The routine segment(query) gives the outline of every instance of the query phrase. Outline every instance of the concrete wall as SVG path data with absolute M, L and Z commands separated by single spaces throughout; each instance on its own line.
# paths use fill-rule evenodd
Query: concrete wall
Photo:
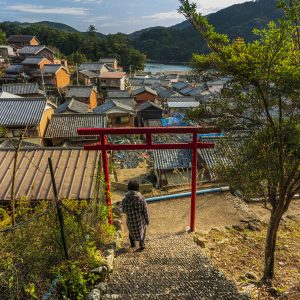
M 111 182 L 112 187 L 119 190 L 126 192 L 128 191 L 127 187 L 127 183 L 113 182 Z M 140 191 L 141 193 L 146 192 L 152 192 L 153 187 L 152 184 L 140 184 Z

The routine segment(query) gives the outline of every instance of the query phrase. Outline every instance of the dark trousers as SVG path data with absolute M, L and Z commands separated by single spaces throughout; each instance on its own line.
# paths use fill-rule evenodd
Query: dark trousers
M 142 248 L 146 245 L 145 244 L 146 228 L 145 228 L 143 237 L 142 238 L 139 242 L 141 248 Z M 129 238 L 131 247 L 135 247 L 135 242 L 133 238 L 131 236 L 129 232 Z

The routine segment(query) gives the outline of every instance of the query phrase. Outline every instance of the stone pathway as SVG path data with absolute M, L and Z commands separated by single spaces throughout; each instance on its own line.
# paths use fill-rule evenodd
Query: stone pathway
M 150 236 L 146 243 L 146 249 L 142 252 L 134 251 L 130 252 L 128 244 L 124 245 L 125 248 L 120 250 L 115 261 L 115 268 L 110 280 L 108 290 L 108 299 L 170 299 L 174 300 L 199 299 L 212 299 L 216 300 L 221 299 L 231 300 L 238 299 L 248 299 L 247 296 L 239 294 L 234 285 L 224 277 L 225 276 L 213 267 L 201 252 L 200 247 L 195 244 L 190 234 L 184 233 L 166 235 Z

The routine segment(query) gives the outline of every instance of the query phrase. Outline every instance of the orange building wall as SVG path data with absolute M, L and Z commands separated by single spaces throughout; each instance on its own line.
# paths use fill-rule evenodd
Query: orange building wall
M 46 131 L 48 123 L 51 118 L 52 114 L 54 113 L 54 109 L 50 108 L 46 110 L 45 110 L 42 117 L 41 121 L 39 125 L 38 132 L 39 130 L 39 136 L 41 137 L 41 141 L 42 141 Z
M 39 69 L 42 69 L 43 68 L 45 64 L 52 64 L 51 61 L 47 60 L 49 59 L 44 58 L 39 65 Z
M 154 102 L 157 98 L 157 96 L 149 93 L 148 92 L 144 92 L 140 94 L 139 94 L 134 97 L 136 102 L 139 103 L 137 104 L 143 103 L 147 101 L 151 101 Z
M 59 88 L 64 87 L 70 84 L 70 74 L 67 73 L 64 69 L 60 69 L 56 74 L 56 87 Z
M 90 101 L 90 109 L 95 109 L 93 108 L 97 107 L 97 93 L 93 90 L 91 94 Z
M 32 45 L 39 45 L 39 43 L 36 38 L 33 38 L 30 42 L 29 44 Z

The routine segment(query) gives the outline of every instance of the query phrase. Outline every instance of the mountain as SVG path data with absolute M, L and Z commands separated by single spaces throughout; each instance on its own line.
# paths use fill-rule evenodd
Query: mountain
M 68 25 L 60 23 L 47 21 L 43 21 L 32 23 L 26 22 L 20 23 L 22 22 L 12 22 L 6 21 L 2 23 L 13 24 L 25 28 L 30 26 L 33 25 L 45 25 L 51 28 L 60 29 L 58 30 L 69 32 L 79 32 L 76 29 Z
M 146 29 L 130 34 L 134 47 L 146 54 L 149 59 L 161 62 L 183 62 L 190 61 L 193 53 L 204 53 L 208 51 L 205 42 L 199 34 L 187 20 L 171 27 L 156 27 Z M 255 28 L 262 29 L 270 20 L 274 20 L 282 16 L 281 10 L 276 7 L 278 0 L 257 0 L 259 1 L 247 2 L 230 6 L 215 13 L 210 14 L 207 16 L 209 20 L 215 27 L 218 32 L 225 33 L 231 38 L 243 37 L 247 41 L 252 41 L 255 37 L 252 31 Z

